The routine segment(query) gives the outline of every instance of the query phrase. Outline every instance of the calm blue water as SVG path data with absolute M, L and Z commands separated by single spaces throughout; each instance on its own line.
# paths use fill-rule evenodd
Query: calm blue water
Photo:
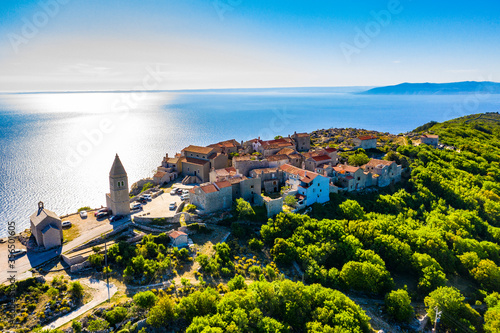
M 370 96 L 347 93 L 345 89 L 311 89 L 205 92 L 184 93 L 180 92 L 132 93 L 5 94 L 0 96 L 0 236 L 5 235 L 5 222 L 16 221 L 19 231 L 29 227 L 29 216 L 36 210 L 38 200 L 44 201 L 46 207 L 61 215 L 87 205 L 95 207 L 105 205 L 105 194 L 108 190 L 108 175 L 115 153 L 119 154 L 129 176 L 129 184 L 143 177 L 151 176 L 165 153 L 174 154 L 189 144 L 204 145 L 227 139 L 247 140 L 258 136 L 265 138 L 331 127 L 348 127 L 363 128 L 395 133 L 406 132 L 431 120 L 442 121 L 468 114 L 500 110 L 500 95 L 472 96 L 457 95 L 449 96 Z

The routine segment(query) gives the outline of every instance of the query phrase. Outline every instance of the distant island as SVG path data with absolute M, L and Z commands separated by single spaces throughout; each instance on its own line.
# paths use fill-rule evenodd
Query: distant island
M 359 93 L 359 94 L 372 95 L 429 95 L 433 94 L 438 95 L 467 94 L 477 93 L 482 94 L 500 94 L 500 83 L 486 81 L 482 82 L 470 81 L 465 82 L 443 83 L 404 83 L 396 85 L 373 88 Z

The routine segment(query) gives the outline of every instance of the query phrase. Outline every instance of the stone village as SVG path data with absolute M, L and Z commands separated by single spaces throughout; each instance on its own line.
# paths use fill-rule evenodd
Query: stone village
M 279 137 L 269 140 L 263 140 L 259 137 L 245 142 L 233 140 L 222 141 L 205 147 L 190 145 L 171 158 L 167 153 L 153 177 L 138 182 L 140 187 L 150 181 L 156 187 L 180 180 L 179 185 L 185 185 L 185 195 L 170 219 L 174 223 L 182 214 L 182 208 L 188 203 L 196 207 L 196 214 L 200 217 L 230 209 L 236 200 L 240 198 L 255 206 L 265 206 L 268 217 L 272 217 L 283 211 L 286 197 L 293 197 L 293 207 L 286 207 L 295 213 L 314 204 L 324 204 L 330 200 L 330 193 L 339 193 L 364 190 L 371 187 L 384 187 L 401 180 L 402 167 L 395 162 L 379 159 L 370 159 L 368 163 L 360 166 L 352 166 L 345 163 L 339 163 L 339 151 L 335 148 L 321 148 L 311 149 L 311 137 L 309 133 L 295 133 L 286 137 Z M 110 193 L 106 194 L 107 215 L 128 216 L 134 208 L 131 204 L 139 200 L 140 196 L 130 195 L 127 173 L 117 154 L 109 174 Z M 61 246 L 63 242 L 62 231 L 64 226 L 57 214 L 44 208 L 44 204 L 40 201 L 38 210 L 30 217 L 31 232 L 38 247 L 46 249 Z M 377 135 L 362 135 L 351 139 L 354 145 L 353 150 L 360 148 L 368 150 L 377 148 Z M 421 143 L 438 146 L 438 136 L 425 134 L 421 138 Z M 176 243 L 176 238 L 187 236 L 183 231 L 177 231 L 172 240 Z M 143 214 L 134 216 L 135 220 L 149 221 Z M 187 238 L 179 245 L 187 246 Z M 72 260 L 67 259 L 67 264 L 75 264 Z M 149 218 L 164 218 L 165 216 L 153 216 Z M 155 192 L 155 197 L 161 193 Z

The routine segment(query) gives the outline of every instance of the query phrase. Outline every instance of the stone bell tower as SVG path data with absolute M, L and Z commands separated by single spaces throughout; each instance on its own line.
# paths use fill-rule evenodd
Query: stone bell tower
M 128 177 L 117 153 L 109 174 L 110 189 L 110 193 L 106 194 L 107 207 L 111 210 L 113 215 L 125 215 L 130 214 L 130 203 L 128 181 Z

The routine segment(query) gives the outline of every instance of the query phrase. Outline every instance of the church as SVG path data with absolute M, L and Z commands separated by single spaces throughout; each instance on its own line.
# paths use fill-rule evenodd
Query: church
M 106 193 L 106 201 L 108 209 L 111 210 L 111 215 L 125 215 L 130 214 L 130 201 L 129 194 L 128 177 L 124 167 L 117 153 L 115 159 L 111 168 L 109 175 L 110 193 Z

